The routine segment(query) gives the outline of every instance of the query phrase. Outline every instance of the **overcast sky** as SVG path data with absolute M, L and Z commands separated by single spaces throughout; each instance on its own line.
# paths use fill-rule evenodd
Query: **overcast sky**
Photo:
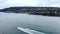
M 14 6 L 42 6 L 45 7 L 43 6 L 50 7 L 60 7 L 60 0 L 0 0 L 0 9 L 1 9 Z

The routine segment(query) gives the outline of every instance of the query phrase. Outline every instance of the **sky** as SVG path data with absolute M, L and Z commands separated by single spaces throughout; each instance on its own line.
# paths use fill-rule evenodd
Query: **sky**
M 60 0 L 0 0 L 0 9 L 7 8 L 8 7 L 12 7 L 17 6 L 15 7 L 22 6 L 35 6 L 42 7 L 40 6 L 45 7 L 60 7 Z

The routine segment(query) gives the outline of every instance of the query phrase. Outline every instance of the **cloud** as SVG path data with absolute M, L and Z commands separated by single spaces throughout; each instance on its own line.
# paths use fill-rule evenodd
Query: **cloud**
M 18 6 L 33 6 L 37 5 L 35 0 L 9 0 L 11 1 L 7 0 L 9 1 L 7 2 L 9 5 Z
M 0 1 L 3 2 L 0 6 L 2 8 L 13 6 L 37 6 L 37 4 L 35 0 L 5 0 L 5 3 L 4 1 Z M 2 6 L 2 4 L 3 4 L 3 5 Z
M 37 6 L 42 7 L 40 6 L 46 7 L 44 6 L 49 7 L 60 7 L 60 0 L 0 0 L 0 9 L 8 7 L 17 6 Z
M 60 0 L 39 0 L 41 1 L 37 1 L 38 5 L 38 6 L 42 6 L 51 7 L 60 7 Z

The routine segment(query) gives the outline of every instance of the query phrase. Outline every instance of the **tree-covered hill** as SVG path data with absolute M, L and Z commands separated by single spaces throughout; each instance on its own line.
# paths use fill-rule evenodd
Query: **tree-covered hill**
M 43 15 L 51 15 L 56 16 L 54 15 L 60 16 L 60 8 L 58 7 L 8 7 L 10 8 L 6 8 L 1 10 L 0 11 L 4 12 L 8 12 L 19 13 L 26 13 L 30 14 Z

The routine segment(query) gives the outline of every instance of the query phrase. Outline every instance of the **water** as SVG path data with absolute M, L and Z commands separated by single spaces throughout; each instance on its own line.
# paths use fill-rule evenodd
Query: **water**
M 47 16 L 35 15 L 23 14 L 16 13 L 18 14 L 14 13 L 6 13 L 0 12 L 0 34 L 29 34 L 27 33 L 17 29 L 17 27 L 21 27 L 31 29 L 37 31 L 42 32 L 46 34 L 60 34 L 60 17 L 51 17 Z

